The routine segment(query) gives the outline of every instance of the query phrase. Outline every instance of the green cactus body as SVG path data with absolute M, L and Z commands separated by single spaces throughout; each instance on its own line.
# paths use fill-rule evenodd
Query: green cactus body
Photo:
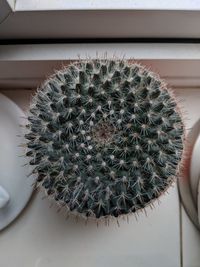
M 53 76 L 41 86 L 33 99 L 28 120 L 28 131 L 26 135 L 28 150 L 27 155 L 30 159 L 30 164 L 34 166 L 33 173 L 37 174 L 37 184 L 42 186 L 49 195 L 68 210 L 86 217 L 93 217 L 97 218 L 111 216 L 117 217 L 123 214 L 128 214 L 143 208 L 153 200 L 158 197 L 169 187 L 177 173 L 182 154 L 184 129 L 181 117 L 174 98 L 161 80 L 154 74 L 138 64 L 132 64 L 124 60 L 102 60 L 96 59 L 73 63 Z

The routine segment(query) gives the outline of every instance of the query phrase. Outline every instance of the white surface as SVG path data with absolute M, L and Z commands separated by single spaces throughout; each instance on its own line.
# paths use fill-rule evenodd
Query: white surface
M 0 240 L 0 255 L 2 262 L 2 267 L 44 267 L 65 266 L 76 267 L 83 266 L 91 267 L 101 266 L 147 267 L 155 266 L 178 267 L 199 267 L 200 259 L 200 234 L 191 222 L 183 208 L 181 214 L 181 224 L 182 228 L 179 227 L 179 205 L 177 189 L 176 187 L 170 190 L 168 195 L 162 197 L 160 205 L 156 205 L 152 211 L 148 211 L 148 216 L 140 215 L 137 221 L 131 216 L 129 224 L 122 221 L 120 227 L 115 223 L 108 227 L 92 225 L 84 225 L 80 222 L 77 223 L 73 220 L 65 221 L 62 214 L 57 214 L 54 207 L 49 210 L 49 203 L 46 199 L 42 200 L 42 194 L 37 194 L 26 210 L 13 225 L 1 233 Z M 187 113 L 187 127 L 190 128 L 200 117 L 199 103 L 200 95 L 200 90 L 188 88 L 186 89 L 179 89 L 175 91 L 182 101 L 183 110 Z M 4 93 L 26 110 L 30 99 L 31 91 L 27 90 L 5 90 Z M 182 253 L 179 252 L 182 246 Z
M 192 224 L 184 209 L 182 207 L 182 235 L 183 245 L 182 249 L 183 251 L 182 256 L 183 254 L 183 267 L 199 267 L 200 265 L 200 234 L 196 227 Z
M 56 212 L 56 208 L 49 208 L 50 204 L 48 200 L 41 200 L 43 194 L 39 193 L 19 219 L 10 227 L 3 231 L 0 237 L 0 255 L 2 267 L 52 267 L 59 266 L 82 267 L 143 267 L 153 267 L 162 265 L 164 267 L 180 267 L 180 248 L 179 205 L 178 199 L 177 186 L 170 188 L 169 193 L 160 198 L 160 204 L 155 203 L 155 209 L 147 209 L 147 215 L 140 213 L 137 219 L 133 216 L 129 216 L 129 222 L 120 220 L 120 227 L 118 227 L 117 222 L 111 222 L 109 227 L 102 224 L 98 227 L 93 222 L 86 225 L 80 220 L 77 224 L 72 218 L 66 221 L 62 214 Z M 13 99 L 25 109 L 27 107 L 31 92 L 27 90 L 7 90 L 3 92 Z M 12 257 L 7 256 L 12 254 Z
M 126 221 L 120 221 L 120 228 L 116 222 L 111 222 L 109 227 L 101 225 L 97 228 L 96 224 L 90 224 L 86 225 L 80 221 L 77 223 L 71 219 L 66 221 L 62 214 L 58 214 L 54 208 L 49 209 L 49 201 L 41 199 L 39 194 L 25 214 L 10 228 L 2 233 L 0 240 L 1 249 L 0 254 L 3 267 L 14 267 L 18 266 L 23 267 L 31 266 L 44 267 L 66 266 L 75 267 L 122 267 L 147 267 L 161 266 L 166 267 L 172 266 L 176 267 L 180 266 L 179 222 L 179 220 L 177 188 L 172 188 L 167 196 L 162 197 L 160 206 L 155 205 L 155 210 L 148 210 L 148 218 L 142 213 L 138 218 L 138 222 L 133 215 L 129 219 L 129 223 Z M 8 253 L 3 252 L 9 249 L 9 253 L 12 253 L 12 257 L 8 257 Z
M 30 169 L 26 167 L 22 168 L 22 165 L 28 161 L 23 158 L 19 156 L 25 152 L 17 146 L 22 142 L 22 138 L 16 136 L 22 134 L 22 130 L 19 125 L 22 123 L 22 117 L 24 114 L 20 108 L 14 103 L 6 97 L 0 93 L 0 123 L 1 121 L 0 130 L 0 171 L 1 169 L 0 178 L 0 184 L 8 193 L 10 197 L 10 201 L 4 208 L 0 209 L 0 230 L 1 230 L 13 221 L 21 212 L 24 208 L 28 201 L 32 193 L 33 188 L 32 188 L 31 184 L 33 181 L 31 177 L 28 181 L 27 176 L 26 176 L 30 170 Z M 5 199 L 5 191 L 4 193 L 4 201 Z M 1 189 L 1 195 L 3 192 Z
M 157 9 L 158 10 L 195 10 L 200 9 L 200 5 L 199 1 L 195 0 L 168 0 L 164 1 L 156 0 L 128 0 L 124 1 L 120 0 L 75 0 L 50 0 L 52 1 L 46 0 L 16 0 L 16 5 L 15 10 L 53 10 L 60 9 L 58 10 L 67 9 L 76 9 L 80 10 L 87 9 L 138 9 L 143 10 L 148 9 L 153 10 Z

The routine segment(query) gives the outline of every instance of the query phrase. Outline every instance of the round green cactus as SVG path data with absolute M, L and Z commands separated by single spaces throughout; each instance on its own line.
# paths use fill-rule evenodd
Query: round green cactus
M 37 174 L 37 184 L 44 188 L 47 194 L 68 210 L 86 217 L 93 217 L 97 218 L 111 216 L 118 217 L 119 215 L 132 213 L 151 203 L 153 199 L 157 198 L 169 187 L 177 173 L 183 150 L 183 135 L 184 131 L 183 124 L 175 99 L 158 76 L 137 64 L 122 60 L 102 60 L 96 59 L 76 62 L 57 72 L 40 87 L 33 99 L 28 120 L 26 137 L 28 150 L 27 155 L 30 159 L 30 164 L 34 166 L 33 173 Z

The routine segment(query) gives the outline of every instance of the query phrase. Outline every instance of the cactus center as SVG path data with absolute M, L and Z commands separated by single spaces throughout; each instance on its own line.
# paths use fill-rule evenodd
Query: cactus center
M 100 146 L 102 145 L 109 144 L 113 139 L 113 137 L 115 133 L 115 127 L 113 126 L 108 122 L 101 122 L 103 123 L 99 123 L 95 128 L 94 126 L 93 133 L 93 138 Z

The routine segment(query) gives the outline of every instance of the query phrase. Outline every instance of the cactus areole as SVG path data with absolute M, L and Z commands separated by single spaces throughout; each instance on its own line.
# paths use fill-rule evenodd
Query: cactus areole
M 42 85 L 33 98 L 26 127 L 28 131 L 25 135 L 27 142 L 27 155 L 30 159 L 29 164 L 34 165 L 33 170 L 37 177 L 37 185 L 41 186 L 56 202 L 71 212 L 86 217 L 101 218 L 111 216 L 117 217 L 121 215 L 131 213 L 143 208 L 157 198 L 170 186 L 178 172 L 183 149 L 183 139 L 184 129 L 182 119 L 174 97 L 160 78 L 156 75 L 138 64 L 122 60 L 95 59 L 76 62 L 57 72 Z

